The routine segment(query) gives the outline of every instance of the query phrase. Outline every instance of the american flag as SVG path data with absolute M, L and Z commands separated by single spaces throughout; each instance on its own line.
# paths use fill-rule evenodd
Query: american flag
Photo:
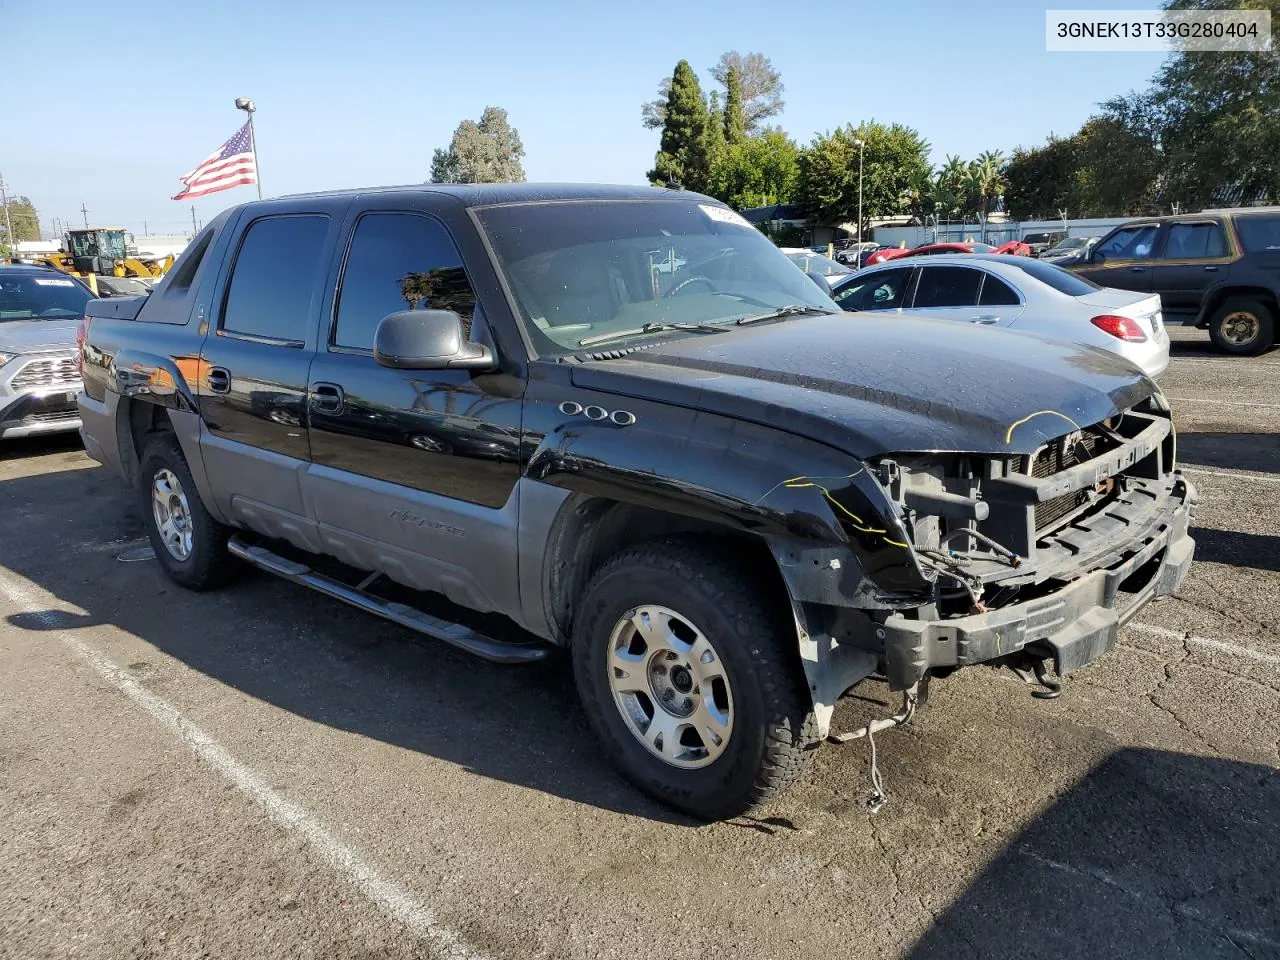
M 250 123 L 246 123 L 242 128 L 192 171 L 180 178 L 186 186 L 171 199 L 180 200 L 194 198 L 245 184 L 257 183 L 256 157 Z

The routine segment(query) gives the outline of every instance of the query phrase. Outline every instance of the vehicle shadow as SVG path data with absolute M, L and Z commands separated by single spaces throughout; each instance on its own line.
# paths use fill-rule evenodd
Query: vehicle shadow
M 908 954 L 911 960 L 1016 960 L 1123 957 L 1132 960 L 1182 957 L 1202 960 L 1280 957 L 1280 831 L 1280 772 L 1267 766 L 1146 749 L 1122 749 L 1102 762 L 1017 837 L 931 927 Z
M 448 761 L 484 777 L 528 787 L 585 804 L 677 825 L 698 824 L 648 799 L 617 775 L 600 755 L 578 704 L 567 656 L 525 667 L 495 666 L 336 601 L 246 568 L 233 584 L 221 590 L 192 594 L 167 581 L 156 562 L 117 562 L 145 533 L 136 499 L 118 478 L 97 466 L 0 481 L 0 576 L 6 568 L 58 597 L 54 609 L 30 609 L 8 616 L 7 626 L 32 631 L 78 630 L 104 624 L 119 628 L 216 681 L 306 719 Z M 498 639 L 529 639 L 505 620 L 507 634 Z
M 1212 467 L 1228 471 L 1237 470 L 1260 472 L 1280 473 L 1280 433 L 1235 432 L 1180 432 L 1177 437 L 1177 461 L 1181 465 Z
M 1211 562 L 1240 567 L 1280 572 L 1280 536 L 1246 533 L 1197 526 L 1191 531 L 1196 543 L 1196 561 Z

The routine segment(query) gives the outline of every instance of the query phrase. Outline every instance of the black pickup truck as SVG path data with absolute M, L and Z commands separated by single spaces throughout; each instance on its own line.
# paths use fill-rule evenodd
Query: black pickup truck
M 829 729 L 834 702 L 859 682 L 876 676 L 903 695 L 903 711 L 844 737 L 903 721 L 922 703 L 929 680 L 979 662 L 1010 667 L 1049 686 L 1113 647 L 1119 626 L 1149 600 L 1175 591 L 1191 564 L 1193 486 L 1174 468 L 1175 432 L 1158 386 L 1125 361 L 1089 348 L 945 322 L 847 313 L 731 209 L 700 195 L 645 187 L 429 186 L 301 196 L 244 204 L 206 226 L 150 297 L 92 301 L 79 331 L 85 448 L 134 486 L 159 563 L 179 585 L 206 589 L 244 561 L 494 661 L 519 664 L 568 651 L 586 715 L 607 754 L 641 789 L 702 818 L 738 814 L 796 779 Z M 470 611 L 503 615 L 522 629 L 481 631 Z

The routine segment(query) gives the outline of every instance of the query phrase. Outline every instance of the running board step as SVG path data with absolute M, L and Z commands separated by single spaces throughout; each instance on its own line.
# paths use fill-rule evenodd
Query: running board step
M 261 546 L 249 543 L 234 535 L 228 542 L 228 549 L 233 555 L 267 572 L 322 593 L 426 635 L 445 642 L 488 661 L 504 664 L 523 664 L 544 660 L 555 652 L 555 647 L 544 643 L 505 643 L 480 634 L 462 624 L 435 617 L 408 605 L 385 600 L 317 572 L 304 564 L 282 557 Z

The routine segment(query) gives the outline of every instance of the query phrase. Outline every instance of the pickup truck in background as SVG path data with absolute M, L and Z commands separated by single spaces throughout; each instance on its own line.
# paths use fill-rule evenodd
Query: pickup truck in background
M 1196 214 L 1136 220 L 1118 226 L 1081 255 L 1055 260 L 1055 264 L 1075 271 L 1104 286 L 1160 294 L 1166 317 L 1180 313 L 1198 328 L 1207 329 L 1214 346 L 1222 352 L 1239 355 L 1257 355 L 1277 343 L 1277 323 L 1280 318 L 1280 207 L 1258 207 L 1204 211 Z
M 1174 468 L 1174 426 L 1159 387 L 1126 361 L 1098 350 L 1003 331 L 907 317 L 845 314 L 757 230 L 722 203 L 686 191 L 594 186 L 423 186 L 254 201 L 223 213 L 202 231 L 149 297 L 92 300 L 78 331 L 84 390 L 79 399 L 85 448 L 134 487 L 157 558 L 169 577 L 192 590 L 212 587 L 245 562 L 486 658 L 514 665 L 568 652 L 586 717 L 607 756 L 642 790 L 700 818 L 738 815 L 795 780 L 829 733 L 836 699 L 874 675 L 903 696 L 903 710 L 845 738 L 905 720 L 924 701 L 929 681 L 971 664 L 1007 666 L 1050 687 L 1113 647 L 1119 627 L 1149 600 L 1175 591 L 1192 561 L 1193 486 Z M 479 630 L 468 611 L 503 615 L 520 629 L 498 638 Z M 448 619 L 430 593 L 452 600 Z

